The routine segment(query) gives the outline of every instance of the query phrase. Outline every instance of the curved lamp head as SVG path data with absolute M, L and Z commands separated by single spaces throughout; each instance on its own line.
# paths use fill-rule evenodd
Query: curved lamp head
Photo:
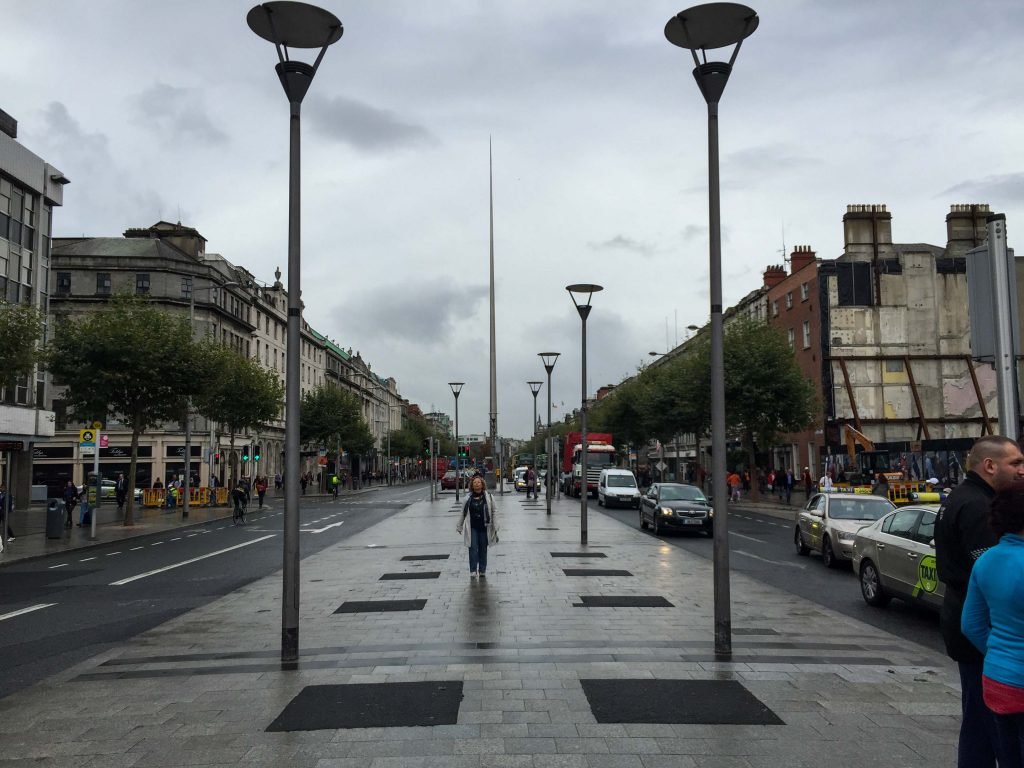
M 589 314 L 591 307 L 590 302 L 594 293 L 599 292 L 603 290 L 603 286 L 592 284 L 573 284 L 566 287 L 574 303 L 581 318 L 585 320 Z
M 449 385 L 453 394 L 457 400 L 459 396 L 464 385 L 464 382 L 449 382 Z
M 253 7 L 247 14 L 246 21 L 251 30 L 260 37 L 274 44 L 280 59 L 276 69 L 280 80 L 290 102 L 301 103 L 328 47 L 342 37 L 343 25 L 333 13 L 306 3 L 287 0 L 273 0 Z M 313 65 L 290 60 L 288 48 L 321 49 Z
M 717 104 L 723 92 L 733 65 L 743 40 L 750 36 L 758 27 L 759 19 L 755 11 L 747 6 L 735 3 L 719 2 L 694 6 L 675 15 L 666 24 L 665 35 L 669 42 L 676 46 L 690 50 L 695 64 L 693 74 L 708 104 Z M 706 51 L 731 46 L 735 47 L 728 62 L 708 62 Z M 700 49 L 701 57 L 696 53 Z
M 537 354 L 542 358 L 542 362 L 546 372 L 550 375 L 560 354 L 557 352 L 543 352 Z
M 543 381 L 527 381 L 535 400 L 537 396 L 543 385 Z

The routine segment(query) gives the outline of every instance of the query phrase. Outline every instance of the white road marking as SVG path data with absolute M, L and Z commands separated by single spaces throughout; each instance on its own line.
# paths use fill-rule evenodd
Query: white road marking
M 108 557 L 118 555 L 122 553 L 119 551 L 115 552 L 109 553 L 106 555 Z
M 322 533 L 329 529 L 341 526 L 344 521 L 340 521 L 335 523 L 330 524 L 318 529 L 307 529 L 305 528 L 299 529 L 303 532 L 308 532 L 317 534 Z
M 805 565 L 796 563 L 767 559 L 751 553 L 740 550 L 732 550 L 737 554 L 743 555 L 747 557 L 776 565 L 780 565 L 790 567 L 795 567 L 799 569 L 806 569 Z
M 760 543 L 768 543 L 763 540 L 753 537 L 744 535 L 733 531 L 729 531 L 730 535 L 737 536 L 737 537 Z
M 49 569 L 54 569 L 58 568 L 65 567 L 69 564 L 67 563 L 61 563 L 63 564 L 54 565 L 49 567 Z
M 161 542 L 156 542 L 151 544 L 150 546 L 156 546 L 161 544 L 165 542 L 159 541 Z
M 85 562 L 97 559 L 97 556 L 82 559 L 80 559 L 79 562 Z
M 177 541 L 181 539 L 181 537 L 177 537 L 170 539 L 170 541 Z
M 134 551 L 139 550 L 145 548 L 142 546 L 136 546 L 138 547 L 134 547 L 129 551 Z
M 185 538 L 190 538 L 194 537 L 198 535 L 197 533 L 194 533 L 189 535 Z
M 275 534 L 271 534 L 254 540 L 209 553 L 174 564 L 140 574 L 117 581 L 111 583 L 110 586 L 119 586 L 186 565 L 260 542 L 270 538 L 273 538 Z
M 50 603 L 48 604 L 39 604 L 15 611 L 6 614 L 0 615 L 0 621 L 9 619 L 32 612 L 50 607 L 56 605 L 56 603 Z

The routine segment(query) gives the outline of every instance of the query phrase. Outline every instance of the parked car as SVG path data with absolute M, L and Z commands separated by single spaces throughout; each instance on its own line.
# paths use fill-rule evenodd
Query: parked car
M 101 487 L 101 501 L 116 501 L 116 481 L 111 479 L 103 479 Z M 138 488 L 134 488 L 134 501 L 141 503 L 142 497 L 142 490 Z M 77 487 L 80 494 L 84 491 L 85 487 L 81 485 Z M 95 480 L 90 480 L 90 488 L 94 488 Z
M 934 544 L 934 530 L 939 505 L 919 505 L 902 507 L 858 531 L 853 544 L 853 566 L 860 579 L 862 595 L 868 606 L 884 607 L 894 597 L 937 610 L 941 608 L 945 586 L 938 580 Z
M 859 529 L 876 521 L 895 509 L 895 505 L 886 498 L 880 496 L 846 493 L 817 493 L 797 513 L 794 531 L 794 543 L 798 555 L 807 556 L 812 550 L 821 552 L 823 564 L 833 569 L 841 562 L 851 560 L 853 555 L 853 541 Z
M 448 470 L 442 477 L 440 483 L 441 490 L 455 490 L 457 483 L 459 488 L 464 488 L 468 487 L 468 479 L 463 472 L 463 474 L 458 483 L 456 479 L 457 475 L 456 470 Z
M 640 505 L 640 494 L 635 477 L 630 470 L 617 468 L 605 468 L 601 473 L 598 484 L 597 497 L 598 504 L 607 506 L 622 505 L 638 509 Z
M 674 483 L 653 483 L 641 498 L 640 511 L 640 527 L 645 530 L 650 523 L 655 535 L 667 530 L 683 530 L 702 531 L 709 536 L 713 535 L 714 511 L 710 502 L 701 490 L 693 485 Z

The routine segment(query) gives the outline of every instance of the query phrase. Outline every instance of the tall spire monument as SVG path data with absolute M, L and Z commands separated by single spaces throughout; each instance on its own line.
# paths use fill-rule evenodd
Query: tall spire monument
M 497 443 L 497 396 L 496 373 L 496 338 L 495 305 L 494 250 L 493 186 L 493 158 L 491 137 L 489 137 L 489 266 L 490 286 L 489 290 L 490 312 L 490 406 L 489 410 L 490 440 L 493 452 L 497 452 L 497 465 L 500 477 L 503 473 L 502 464 L 502 456 Z M 490 487 L 494 487 L 494 478 L 488 478 Z

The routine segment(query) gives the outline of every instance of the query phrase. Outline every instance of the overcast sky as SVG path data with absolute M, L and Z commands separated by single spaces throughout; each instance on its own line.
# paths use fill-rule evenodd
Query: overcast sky
M 563 286 L 580 281 L 603 284 L 588 323 L 588 392 L 621 379 L 708 318 L 706 107 L 692 78 L 690 54 L 665 42 L 664 24 L 685 5 L 663 0 L 632 4 L 614 0 L 444 0 L 322 0 L 344 23 L 345 35 L 328 52 L 303 106 L 303 294 L 308 322 L 344 346 L 359 350 L 377 373 L 396 377 L 402 394 L 425 409 L 454 410 L 448 380 L 467 382 L 459 403 L 462 432 L 486 432 L 488 407 L 488 136 L 493 137 L 499 433 L 528 437 L 534 404 L 526 380 L 546 378 L 537 351 L 562 351 L 553 379 L 554 417 L 580 403 L 580 321 Z M 743 46 L 721 106 L 724 296 L 727 307 L 760 284 L 762 271 L 799 243 L 830 259 L 842 253 L 842 216 L 848 203 L 887 203 L 896 241 L 943 244 L 949 203 L 984 202 L 1007 215 L 1011 247 L 1024 224 L 1024 4 L 1017 0 L 951 2 L 928 0 L 776 0 L 757 7 L 761 27 Z M 251 34 L 244 21 L 253 0 L 0 0 L 0 107 L 19 120 L 19 140 L 71 179 L 55 221 L 54 236 L 111 236 L 164 219 L 197 227 L 215 251 L 271 283 L 276 266 L 286 269 L 288 113 L 272 46 Z

